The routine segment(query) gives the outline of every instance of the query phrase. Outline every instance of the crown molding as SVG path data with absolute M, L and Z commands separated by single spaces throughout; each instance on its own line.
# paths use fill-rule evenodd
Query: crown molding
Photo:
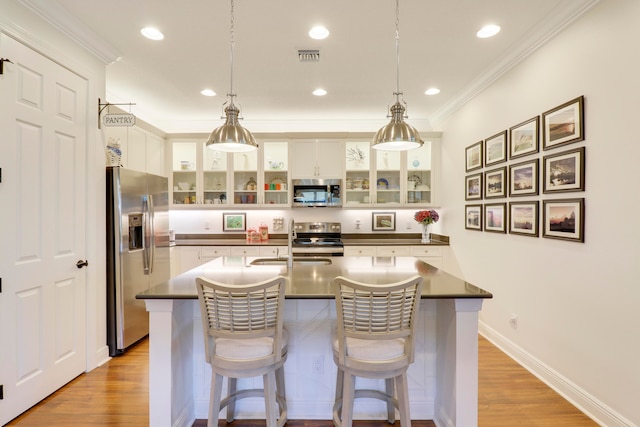
M 579 18 L 599 2 L 601 0 L 583 0 L 579 2 L 567 2 L 559 3 L 546 17 L 541 24 L 534 28 L 528 33 L 527 37 L 513 45 L 518 47 L 512 50 L 492 67 L 481 74 L 449 101 L 429 117 L 433 125 L 440 126 L 449 116 L 478 95 L 502 76 L 540 48 L 564 29 Z
M 121 57 L 121 53 L 114 47 L 103 39 L 98 36 L 88 27 L 68 12 L 55 0 L 17 0 L 24 6 L 92 54 L 98 58 L 106 64 L 114 62 Z

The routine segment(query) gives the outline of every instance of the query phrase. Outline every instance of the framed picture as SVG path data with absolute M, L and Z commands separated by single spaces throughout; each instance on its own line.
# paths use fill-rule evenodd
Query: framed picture
M 539 116 L 535 117 L 510 128 L 509 149 L 509 158 L 512 159 L 535 153 L 539 151 Z
M 507 132 L 506 130 L 490 137 L 484 141 L 484 145 L 485 149 L 484 152 L 485 160 L 484 165 L 487 166 L 500 163 L 506 161 L 507 157 L 506 152 L 506 148 Z
M 538 176 L 539 162 L 538 158 L 533 160 L 511 165 L 509 165 L 509 197 L 536 195 L 539 193 L 538 184 Z
M 506 197 L 506 186 L 507 184 L 506 167 L 502 167 L 500 168 L 485 172 L 484 180 L 485 182 L 484 191 L 484 195 L 485 199 L 494 198 Z
M 223 231 L 246 231 L 246 213 L 223 213 Z
M 585 147 L 581 147 L 576 149 L 543 157 L 543 192 L 546 193 L 576 191 L 584 191 L 585 187 L 585 169 L 584 165 L 585 157 Z
M 482 205 L 465 205 L 465 228 L 472 230 L 482 231 Z
M 543 144 L 543 149 L 547 150 L 571 143 L 584 140 L 584 97 L 580 96 L 542 114 Z
M 543 237 L 581 242 L 584 242 L 584 197 L 579 199 L 547 200 L 543 200 Z
M 465 182 L 465 200 L 482 200 L 482 174 L 480 173 L 478 174 L 470 175 L 466 177 Z
M 488 232 L 506 233 L 506 203 L 498 203 L 496 204 L 485 204 L 484 207 L 485 210 L 484 215 L 484 230 Z
M 511 202 L 509 205 L 509 233 L 534 237 L 539 237 L 539 218 L 539 201 L 523 201 L 521 202 Z
M 481 168 L 483 164 L 482 140 L 465 149 L 466 171 L 468 172 L 477 169 Z
M 372 231 L 395 231 L 395 212 L 372 212 Z

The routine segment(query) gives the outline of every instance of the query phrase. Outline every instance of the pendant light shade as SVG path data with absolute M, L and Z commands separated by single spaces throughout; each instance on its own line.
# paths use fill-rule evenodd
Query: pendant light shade
M 233 89 L 233 59 L 234 37 L 234 0 L 231 1 L 230 50 L 230 91 L 227 95 L 229 99 L 228 105 L 224 110 L 226 118 L 225 123 L 218 128 L 214 129 L 206 143 L 207 147 L 215 150 L 229 152 L 246 152 L 255 150 L 258 146 L 251 132 L 244 128 L 239 123 L 240 109 L 234 105 L 234 99 L 236 96 Z
M 401 100 L 402 93 L 399 89 L 399 0 L 396 0 L 396 83 L 397 85 L 395 94 L 396 98 L 396 103 L 390 107 L 390 115 L 391 119 L 390 123 L 380 129 L 376 134 L 372 142 L 372 148 L 380 150 L 393 151 L 404 151 L 420 147 L 424 142 L 415 128 L 404 122 L 406 109 Z

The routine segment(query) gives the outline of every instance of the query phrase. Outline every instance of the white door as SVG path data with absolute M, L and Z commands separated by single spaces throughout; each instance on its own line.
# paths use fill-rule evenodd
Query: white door
M 13 62 L 4 64 L 4 73 L 0 77 L 0 165 L 1 171 L 0 194 L 0 272 L 2 289 L 0 295 L 0 378 L 4 397 L 0 402 L 0 425 L 15 417 L 84 371 L 86 367 L 86 269 L 77 267 L 75 263 L 85 257 L 85 190 L 87 177 L 85 153 L 86 136 L 87 82 L 82 78 L 5 35 L 0 33 L 0 56 Z

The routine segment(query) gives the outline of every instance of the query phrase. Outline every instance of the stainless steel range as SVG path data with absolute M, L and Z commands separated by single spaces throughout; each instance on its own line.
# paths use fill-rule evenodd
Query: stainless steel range
M 294 229 L 296 235 L 292 243 L 292 253 L 296 256 L 316 256 L 320 255 L 327 256 L 344 256 L 344 248 L 341 236 L 341 223 L 335 222 L 302 222 L 294 224 Z

